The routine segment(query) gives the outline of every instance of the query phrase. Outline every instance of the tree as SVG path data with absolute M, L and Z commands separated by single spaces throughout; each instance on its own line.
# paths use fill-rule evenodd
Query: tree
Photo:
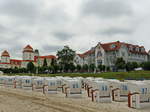
M 102 65 L 102 71 L 105 71 L 106 66 L 104 65 Z
M 110 71 L 110 67 L 108 65 L 106 68 L 107 71 Z
M 150 62 L 144 62 L 142 65 L 144 70 L 150 70 Z
M 57 52 L 58 59 L 60 64 L 63 66 L 63 71 L 64 69 L 67 73 L 69 69 L 68 67 L 70 66 L 68 65 L 74 62 L 73 61 L 75 56 L 75 51 L 73 51 L 73 50 L 68 47 L 70 46 L 64 46 L 64 48 L 60 51 Z
M 125 69 L 126 65 L 126 64 L 123 58 L 121 57 L 122 58 L 117 58 L 115 65 L 117 68 L 118 69 Z
M 98 65 L 98 70 L 101 71 L 102 71 L 102 65 Z
M 82 68 L 83 70 L 84 71 L 88 72 L 89 66 L 86 64 L 84 64 Z
M 129 61 L 126 65 L 126 70 L 128 71 L 132 71 L 133 69 L 133 64 L 130 62 Z
M 137 62 L 132 62 L 133 69 L 140 67 L 139 66 Z
M 27 70 L 31 73 L 33 73 L 35 69 L 35 67 L 33 63 L 31 62 L 30 61 L 27 65 Z
M 78 72 L 80 72 L 82 67 L 80 66 L 82 65 L 77 65 L 76 68 Z
M 74 71 L 76 68 L 74 64 L 72 63 L 71 62 L 69 68 L 71 72 L 75 72 Z
M 51 63 L 52 73 L 57 73 L 58 69 L 59 71 L 59 66 L 56 61 L 55 59 L 52 59 Z
M 134 70 L 134 69 L 139 67 L 139 64 L 136 62 L 128 62 L 126 65 L 126 69 L 127 71 L 131 71 Z
M 47 62 L 46 58 L 44 58 L 43 67 L 47 67 Z
M 96 67 L 95 64 L 90 64 L 89 68 L 91 72 L 95 72 L 94 71 Z

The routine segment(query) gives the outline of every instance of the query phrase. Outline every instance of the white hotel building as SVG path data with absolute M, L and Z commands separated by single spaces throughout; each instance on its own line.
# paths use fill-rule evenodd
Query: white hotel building
M 149 54 L 146 51 L 144 47 L 145 46 L 140 46 L 126 43 L 117 41 L 118 42 L 104 43 L 98 43 L 96 46 L 92 48 L 88 51 L 82 54 L 77 54 L 75 57 L 74 61 L 76 65 L 79 64 L 79 65 L 90 64 L 95 64 L 97 68 L 98 66 L 99 65 L 103 65 L 111 67 L 111 69 L 113 69 L 117 58 L 122 57 L 127 62 L 135 62 L 140 63 L 148 61 Z

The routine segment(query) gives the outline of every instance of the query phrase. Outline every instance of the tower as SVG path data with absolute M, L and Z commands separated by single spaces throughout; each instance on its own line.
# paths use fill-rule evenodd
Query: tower
M 34 59 L 34 53 L 33 48 L 29 45 L 27 45 L 23 50 L 23 60 L 29 61 L 33 61 Z
M 37 49 L 35 49 L 34 54 L 34 56 L 38 57 L 39 55 L 39 50 Z
M 1 63 L 10 63 L 10 56 L 8 52 L 8 51 L 5 50 L 2 54 L 1 57 Z

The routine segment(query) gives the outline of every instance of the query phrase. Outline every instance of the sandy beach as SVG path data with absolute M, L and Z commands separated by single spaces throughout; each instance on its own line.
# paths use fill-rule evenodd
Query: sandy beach
M 105 103 L 101 103 L 91 102 L 91 99 L 90 99 L 85 96 L 82 97 L 84 98 L 65 98 L 65 95 L 61 93 L 55 94 L 47 94 L 45 95 L 39 92 L 35 92 L 22 90 L 18 89 L 5 88 L 1 87 L 0 90 L 0 112 L 149 112 L 150 108 L 146 109 L 142 109 L 140 110 L 132 109 L 127 107 L 127 102 L 121 102 Z

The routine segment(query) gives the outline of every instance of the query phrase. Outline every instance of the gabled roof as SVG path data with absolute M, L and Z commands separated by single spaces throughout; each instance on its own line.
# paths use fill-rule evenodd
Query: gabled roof
M 82 54 L 76 54 L 81 58 L 83 58 L 85 56 Z
M 7 50 L 4 51 L 4 53 L 3 51 L 1 56 L 7 57 L 11 57 L 10 56 Z
M 126 43 L 118 41 L 114 42 L 106 43 L 98 43 L 97 47 L 98 46 L 100 46 L 107 52 L 112 51 L 116 51 L 120 49 L 122 45 L 123 47 L 123 45 L 126 46 L 129 51 L 129 52 L 139 54 L 143 54 L 147 55 L 148 53 L 144 50 L 145 51 L 138 50 L 140 51 L 136 51 L 135 48 L 140 48 L 138 49 L 144 48 L 145 50 L 144 46 L 140 46 Z M 76 54 L 82 58 L 87 56 L 88 55 L 89 55 L 95 52 L 95 47 L 93 48 L 90 50 L 89 50 L 82 54 Z M 132 51 L 130 48 L 131 46 L 133 49 Z
M 94 53 L 96 51 L 92 49 L 90 50 L 89 50 L 82 54 L 76 54 L 82 58 Z
M 33 51 L 33 48 L 29 45 L 28 45 L 23 49 L 32 49 Z
M 33 48 L 29 45 L 27 45 L 23 50 L 23 52 L 33 52 Z
M 103 43 L 100 43 L 100 44 L 105 51 L 116 51 L 120 49 L 122 45 L 124 45 L 128 48 L 129 52 L 133 53 L 146 54 L 148 53 L 144 50 L 145 51 L 136 51 L 135 48 L 141 48 L 139 49 L 144 48 L 145 50 L 144 46 L 140 46 L 126 43 L 118 41 L 114 42 L 101 44 Z M 132 51 L 130 48 L 131 46 L 133 49 Z M 114 47 L 111 47 L 112 46 Z
M 117 42 L 113 42 L 109 43 L 100 44 L 105 51 L 109 51 L 118 50 L 121 48 L 121 44 L 118 40 Z M 111 47 L 112 45 L 116 46 L 112 48 Z

